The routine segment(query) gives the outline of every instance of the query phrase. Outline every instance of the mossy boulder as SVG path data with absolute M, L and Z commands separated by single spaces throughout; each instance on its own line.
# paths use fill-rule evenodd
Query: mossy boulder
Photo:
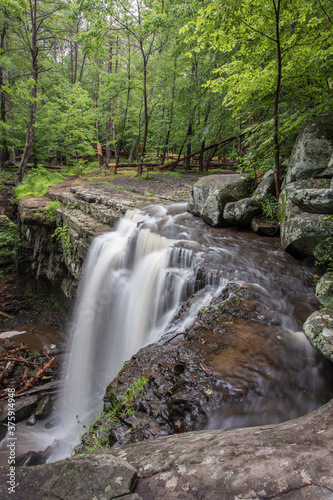
M 333 220 L 322 214 L 301 213 L 296 216 L 284 222 L 281 226 L 281 243 L 284 250 L 298 257 L 313 257 L 313 252 L 316 246 L 329 236 L 333 234 Z
M 258 185 L 253 194 L 253 197 L 260 201 L 261 200 L 267 196 L 274 196 L 275 194 L 275 177 L 274 170 L 272 169 L 268 171 L 267 171 L 261 181 Z
M 327 113 L 317 117 L 307 124 L 298 137 L 295 144 L 290 158 L 288 171 L 286 178 L 287 183 L 300 179 L 306 179 L 314 177 L 324 177 L 331 178 L 333 174 L 333 114 Z
M 223 211 L 225 206 L 228 202 L 232 202 L 240 200 L 249 196 L 250 192 L 250 185 L 249 180 L 245 175 L 239 174 L 228 174 L 224 175 L 212 175 L 202 178 L 195 184 L 190 192 L 188 204 L 188 211 L 194 215 L 199 216 L 207 223 L 213 226 L 218 227 L 227 225 L 227 221 L 223 218 Z
M 317 284 L 316 289 L 316 296 L 319 301 L 323 306 L 328 308 L 333 309 L 333 272 L 329 272 L 324 275 Z
M 245 198 L 235 202 L 230 202 L 226 204 L 223 213 L 223 217 L 226 222 L 232 225 L 239 226 L 246 226 L 250 224 L 253 217 L 261 213 L 262 210 L 260 201 L 254 198 Z
M 303 330 L 310 343 L 329 360 L 333 362 L 333 310 L 326 308 L 321 310 L 316 311 L 309 316 L 303 326 Z

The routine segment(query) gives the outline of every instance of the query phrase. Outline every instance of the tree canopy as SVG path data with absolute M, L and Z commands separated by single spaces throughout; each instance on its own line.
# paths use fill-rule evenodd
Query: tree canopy
M 187 0 L 180 2 L 173 0 L 116 0 L 112 2 L 97 0 L 0 0 L 0 170 L 12 162 L 18 166 L 18 183 L 22 179 L 28 162 L 38 165 L 60 164 L 68 168 L 97 156 L 97 143 L 106 156 L 106 163 L 126 157 L 142 166 L 145 161 L 165 164 L 167 154 L 182 155 L 198 151 L 199 169 L 207 167 L 210 157 L 218 148 L 207 151 L 207 147 L 244 133 L 245 139 L 224 144 L 224 151 L 236 158 L 244 168 L 260 170 L 275 167 L 277 192 L 281 177 L 281 167 L 301 126 L 313 116 L 332 109 L 332 50 L 333 0 L 223 0 Z M 190 168 L 189 158 L 184 168 Z

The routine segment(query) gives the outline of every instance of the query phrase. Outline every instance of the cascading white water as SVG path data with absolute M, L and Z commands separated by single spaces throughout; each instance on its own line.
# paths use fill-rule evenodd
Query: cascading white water
M 65 384 L 61 404 L 61 412 L 65 434 L 77 424 L 77 416 L 82 423 L 91 411 L 101 410 L 103 394 L 107 385 L 116 375 L 124 362 L 145 345 L 157 340 L 165 333 L 181 302 L 187 299 L 194 293 L 195 283 L 195 266 L 198 256 L 193 251 L 175 246 L 176 241 L 151 231 L 159 221 L 163 220 L 166 210 L 159 206 L 158 217 L 154 217 L 138 210 L 130 211 L 121 219 L 113 232 L 102 234 L 95 239 L 89 251 L 75 311 L 72 322 L 70 347 L 66 370 Z M 207 286 L 206 294 L 202 294 L 199 302 L 194 305 L 185 319 L 185 324 L 175 326 L 175 330 L 184 327 L 198 311 L 199 307 L 211 300 L 213 291 L 217 290 L 218 279 L 214 286 Z M 78 434 L 72 439 L 77 442 Z
M 46 429 L 42 420 L 27 435 L 25 423 L 17 425 L 18 453 L 47 448 L 55 439 L 62 440 L 61 450 L 52 447 L 53 454 L 49 461 L 69 456 L 83 429 L 77 422 L 76 417 L 82 422 L 89 413 L 100 410 L 105 389 L 125 361 L 144 345 L 155 341 L 171 330 L 170 338 L 177 332 L 182 332 L 193 323 L 200 308 L 209 304 L 212 298 L 229 282 L 235 282 L 256 292 L 266 316 L 273 327 L 267 338 L 267 345 L 278 329 L 280 348 L 262 355 L 261 368 L 253 361 L 250 353 L 246 364 L 217 383 L 238 389 L 241 378 L 254 380 L 255 390 L 235 406 L 217 408 L 209 417 L 208 428 L 224 428 L 276 422 L 303 414 L 319 406 L 323 400 L 319 396 L 330 383 L 329 375 L 300 330 L 302 324 L 317 305 L 314 301 L 313 270 L 283 252 L 278 239 L 261 237 L 253 234 L 227 229 L 210 228 L 186 211 L 186 203 L 166 206 L 152 206 L 127 213 L 119 222 L 115 230 L 97 237 L 94 241 L 88 255 L 75 311 L 73 317 L 64 391 L 61 402 L 57 403 L 57 412 L 62 414 L 63 428 Z M 7 461 L 6 439 L 1 452 Z M 275 383 L 270 382 L 273 376 Z

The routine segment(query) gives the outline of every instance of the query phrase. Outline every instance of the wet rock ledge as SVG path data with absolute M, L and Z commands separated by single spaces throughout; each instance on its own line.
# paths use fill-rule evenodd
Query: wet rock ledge
M 283 424 L 228 431 L 204 431 L 182 434 L 139 443 L 108 451 L 101 451 L 73 457 L 53 464 L 17 469 L 15 499 L 20 500 L 40 499 L 44 500 L 61 499 L 65 500 L 84 499 L 113 499 L 121 497 L 129 500 L 172 499 L 190 500 L 195 499 L 215 500 L 219 498 L 226 500 L 255 499 L 332 499 L 333 491 L 332 464 L 333 448 L 333 403 L 331 402 L 318 410 L 301 418 Z M 7 493 L 6 474 L 3 470 L 0 476 L 0 498 L 12 498 Z
M 150 175 L 149 179 L 140 179 L 124 178 L 116 179 L 113 184 L 105 182 L 93 183 L 89 184 L 81 180 L 67 181 L 50 189 L 45 197 L 39 198 L 28 198 L 20 200 L 18 210 L 21 230 L 23 249 L 21 272 L 35 279 L 42 280 L 59 288 L 67 299 L 72 300 L 75 296 L 79 280 L 81 276 L 83 263 L 93 238 L 101 233 L 112 230 L 117 221 L 129 210 L 146 206 L 152 203 L 165 203 L 178 202 L 187 199 L 188 192 L 198 177 L 190 174 L 179 179 L 160 175 Z M 62 204 L 56 211 L 56 218 L 52 221 L 46 220 L 42 213 L 45 208 L 51 201 L 57 201 Z M 61 233 L 58 239 L 54 235 L 57 228 Z

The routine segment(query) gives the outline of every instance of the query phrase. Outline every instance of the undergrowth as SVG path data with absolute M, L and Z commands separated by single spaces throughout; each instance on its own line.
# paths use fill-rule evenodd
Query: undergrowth
M 131 383 L 124 396 L 115 402 L 111 411 L 103 412 L 94 418 L 85 422 L 80 422 L 79 415 L 76 415 L 77 421 L 82 424 L 85 431 L 82 441 L 84 446 L 84 452 L 88 452 L 107 447 L 109 443 L 109 433 L 119 420 L 122 414 L 129 416 L 134 413 L 134 400 L 135 396 L 142 392 L 146 384 L 147 380 L 144 376 L 135 380 Z M 78 451 L 79 447 L 73 451 Z
M 16 260 L 17 255 L 21 245 L 19 230 L 18 226 L 13 222 L 5 215 L 1 215 L 0 218 L 0 265 L 3 269 L 3 271 L 10 272 L 12 271 Z M 0 277 L 3 273 L 0 270 Z
M 64 177 L 60 173 L 56 172 L 51 172 L 42 167 L 38 167 L 37 169 L 33 169 L 27 176 L 23 183 L 19 185 L 15 188 L 15 198 L 17 202 L 21 199 L 29 197 L 38 197 L 46 195 L 48 188 L 53 185 L 64 181 Z
M 264 217 L 269 220 L 275 223 L 278 219 L 279 209 L 278 201 L 275 196 L 270 195 L 266 195 L 261 201 L 261 204 Z
M 56 210 L 63 206 L 63 204 L 59 201 L 57 200 L 46 204 L 41 213 L 39 214 L 42 216 L 44 220 L 48 222 L 52 222 L 56 220 Z

